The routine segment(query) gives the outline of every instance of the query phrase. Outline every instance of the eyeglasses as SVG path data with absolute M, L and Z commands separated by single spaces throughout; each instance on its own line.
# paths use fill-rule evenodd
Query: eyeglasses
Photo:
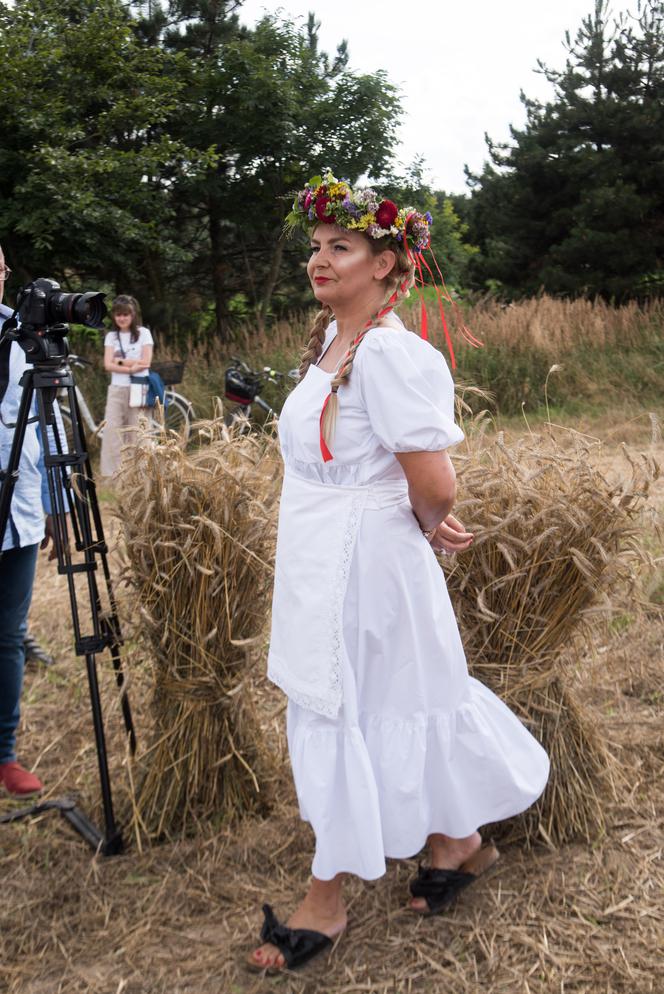
M 5 268 L 0 269 L 0 281 L 6 281 L 11 274 L 12 270 L 7 267 L 3 267 Z

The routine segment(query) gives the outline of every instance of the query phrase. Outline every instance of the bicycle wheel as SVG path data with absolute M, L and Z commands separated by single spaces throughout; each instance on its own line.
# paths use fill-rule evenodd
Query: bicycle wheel
M 185 440 L 189 438 L 194 417 L 194 411 L 192 406 L 186 398 L 169 389 L 165 390 L 165 398 L 166 404 L 164 412 L 164 424 L 167 430 L 172 430 L 182 435 Z
M 66 402 L 59 401 L 59 408 L 62 419 L 66 441 L 70 452 L 73 447 L 73 437 L 71 415 L 69 407 Z M 93 430 L 85 423 L 83 418 L 81 418 L 81 428 L 83 429 L 88 447 L 100 444 L 103 431 L 103 425 Z

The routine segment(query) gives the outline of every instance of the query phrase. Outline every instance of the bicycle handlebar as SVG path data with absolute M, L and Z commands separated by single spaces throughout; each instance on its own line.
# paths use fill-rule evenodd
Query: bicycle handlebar
M 266 366 L 261 370 L 255 370 L 250 367 L 243 360 L 236 356 L 232 356 L 230 365 L 239 368 L 244 372 L 256 378 L 268 380 L 272 380 L 272 382 L 277 382 L 286 378 L 296 381 L 299 379 L 299 371 L 297 368 L 291 369 L 286 372 L 282 372 Z

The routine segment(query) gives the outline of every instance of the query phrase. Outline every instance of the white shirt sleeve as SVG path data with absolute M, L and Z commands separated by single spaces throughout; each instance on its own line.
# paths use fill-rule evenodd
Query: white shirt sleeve
M 362 392 L 372 429 L 384 447 L 390 452 L 431 451 L 443 450 L 463 440 L 464 434 L 454 421 L 454 387 L 452 378 L 444 358 L 439 351 L 410 332 L 387 328 L 376 328 L 369 331 L 359 347 L 354 366 L 359 368 Z
M 152 335 L 150 331 L 147 327 L 141 326 L 139 330 L 139 339 L 138 343 L 141 348 L 146 345 L 153 345 L 154 341 Z

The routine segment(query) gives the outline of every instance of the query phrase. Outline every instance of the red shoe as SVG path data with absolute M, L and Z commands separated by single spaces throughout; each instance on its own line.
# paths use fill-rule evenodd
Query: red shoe
M 43 785 L 39 778 L 24 768 L 17 761 L 13 761 L 0 764 L 0 782 L 9 794 L 15 796 L 25 796 L 40 793 L 43 789 Z

